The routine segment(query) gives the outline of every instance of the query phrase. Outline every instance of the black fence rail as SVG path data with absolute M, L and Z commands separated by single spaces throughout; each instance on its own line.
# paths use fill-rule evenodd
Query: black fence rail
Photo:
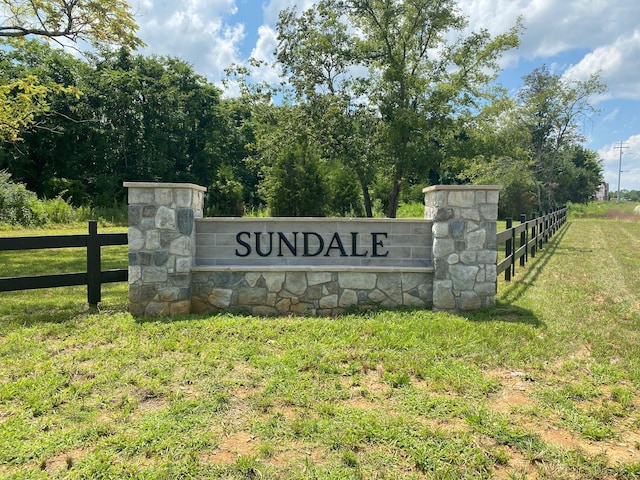
M 535 257 L 537 250 L 540 250 L 567 220 L 567 207 L 551 210 L 547 215 L 532 215 L 532 219 L 527 222 L 526 215 L 520 215 L 520 225 L 513 226 L 513 220 L 508 217 L 505 230 L 497 234 L 497 246 L 504 244 L 505 258 L 497 263 L 497 275 L 504 273 L 505 281 L 510 281 L 516 270 L 516 264 L 519 260 L 520 266 L 524 266 L 530 257 Z
M 127 233 L 103 234 L 98 234 L 96 221 L 90 221 L 88 227 L 88 234 L 32 237 L 14 237 L 0 238 L 0 251 L 18 251 L 65 248 L 86 248 L 87 272 L 0 278 L 0 292 L 14 291 L 45 288 L 87 285 L 87 298 L 89 305 L 96 306 L 101 300 L 101 284 L 128 281 L 128 269 L 101 270 L 101 246 L 109 246 L 128 245 Z

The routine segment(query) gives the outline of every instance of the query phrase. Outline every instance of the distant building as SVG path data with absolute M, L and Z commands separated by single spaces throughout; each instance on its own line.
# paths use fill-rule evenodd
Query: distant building
M 595 198 L 598 201 L 608 201 L 609 197 L 609 184 L 607 183 L 602 183 L 596 193 Z

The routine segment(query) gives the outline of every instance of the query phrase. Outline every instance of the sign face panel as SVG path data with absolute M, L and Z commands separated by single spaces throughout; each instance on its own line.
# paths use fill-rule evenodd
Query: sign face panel
M 431 221 L 406 219 L 290 218 L 221 218 L 196 219 L 196 266 L 351 266 L 356 267 L 369 266 L 392 267 L 431 267 Z

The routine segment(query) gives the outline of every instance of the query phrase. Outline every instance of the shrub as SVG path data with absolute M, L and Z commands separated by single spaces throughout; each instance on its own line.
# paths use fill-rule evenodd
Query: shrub
M 10 180 L 11 176 L 7 171 L 0 171 L 0 224 L 18 225 L 27 226 L 43 226 L 47 221 L 47 214 L 43 205 L 38 199 L 36 194 L 28 190 L 24 184 L 19 183 L 15 183 Z
M 45 212 L 46 212 L 46 218 L 48 222 L 58 224 L 65 224 L 72 223 L 78 220 L 77 210 L 60 196 L 53 199 L 46 199 L 41 202 Z

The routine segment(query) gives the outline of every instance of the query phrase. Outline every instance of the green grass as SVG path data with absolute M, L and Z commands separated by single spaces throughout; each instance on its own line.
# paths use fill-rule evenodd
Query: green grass
M 509 284 L 500 281 L 497 308 L 465 315 L 419 311 L 372 312 L 335 318 L 263 318 L 223 314 L 148 320 L 132 318 L 126 311 L 126 285 L 107 285 L 99 313 L 88 310 L 83 287 L 0 294 L 0 478 L 138 478 L 145 479 L 206 478 L 251 479 L 256 478 L 317 479 L 400 478 L 472 479 L 493 478 L 590 479 L 631 479 L 640 477 L 640 257 L 640 223 L 588 218 L 572 220 Z M 83 269 L 84 259 L 64 250 L 29 260 L 15 254 L 0 256 L 0 277 L 25 269 L 35 273 L 69 266 L 70 271 Z M 121 268 L 123 252 L 115 251 L 107 262 Z
M 587 204 L 572 204 L 568 205 L 569 213 L 570 218 L 604 218 L 622 220 L 629 220 L 633 221 L 637 220 L 638 215 L 633 213 L 634 209 L 639 203 L 633 202 L 623 201 L 617 204 L 615 200 L 605 202 L 603 201 L 591 202 Z

